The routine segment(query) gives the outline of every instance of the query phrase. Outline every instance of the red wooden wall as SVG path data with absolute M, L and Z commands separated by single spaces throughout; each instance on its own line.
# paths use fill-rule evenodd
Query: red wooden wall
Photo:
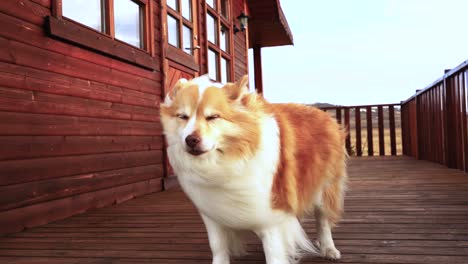
M 58 40 L 48 37 L 44 29 L 45 18 L 51 14 L 51 4 L 49 0 L 0 1 L 0 119 L 0 233 L 18 231 L 26 227 L 38 225 L 69 216 L 89 209 L 121 202 L 143 194 L 161 190 L 161 180 L 163 176 L 162 155 L 162 140 L 158 109 L 161 96 L 162 81 L 159 69 L 152 71 Z M 159 44 L 161 31 L 159 21 L 160 1 L 154 1 L 156 57 L 160 56 Z
M 234 39 L 233 43 L 234 49 L 234 73 L 233 77 L 235 81 L 239 79 L 244 75 L 248 73 L 248 53 L 247 46 L 248 48 L 246 37 L 248 34 L 247 30 L 244 32 L 239 32 L 234 35 Z M 243 11 L 245 14 L 244 5 L 244 0 L 233 0 L 232 7 L 232 15 L 234 20 L 234 24 L 239 28 L 239 23 L 236 17 L 240 15 Z
M 161 11 L 160 1 L 154 1 L 154 40 L 156 68 L 152 71 L 70 43 L 49 37 L 45 30 L 45 18 L 51 15 L 51 0 L 0 1 L 0 127 L 0 233 L 13 232 L 73 215 L 87 210 L 117 203 L 148 193 L 162 190 L 162 179 L 164 175 L 163 139 L 159 119 L 158 106 L 163 95 L 164 84 L 173 85 L 173 80 L 164 79 L 171 73 L 162 74 Z M 247 73 L 247 53 L 246 32 L 241 32 L 234 36 L 234 80 Z M 233 22 L 238 25 L 237 17 L 244 9 L 244 0 L 232 0 Z M 205 20 L 206 14 L 200 13 L 199 18 L 200 46 L 204 47 L 206 30 Z M 207 73 L 206 50 L 200 50 L 200 74 Z M 198 1 L 199 6 L 204 6 L 204 1 Z

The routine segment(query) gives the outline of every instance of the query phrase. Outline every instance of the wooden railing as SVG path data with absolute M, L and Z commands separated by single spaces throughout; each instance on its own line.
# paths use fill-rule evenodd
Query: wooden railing
M 468 172 L 468 143 L 467 120 L 466 116 L 467 112 L 467 100 L 468 60 L 452 70 L 447 70 L 444 75 L 429 86 L 423 90 L 417 91 L 415 95 L 403 102 L 401 107 L 402 117 L 403 153 L 417 158 L 437 162 L 445 165 L 450 168 L 455 168 Z
M 377 154 L 381 156 L 390 155 L 398 155 L 402 154 L 400 104 L 383 104 L 381 105 L 338 106 L 328 107 L 321 107 L 321 109 L 329 113 L 337 119 L 337 121 L 345 127 L 348 133 L 346 140 L 346 148 L 349 154 L 355 156 L 373 156 Z

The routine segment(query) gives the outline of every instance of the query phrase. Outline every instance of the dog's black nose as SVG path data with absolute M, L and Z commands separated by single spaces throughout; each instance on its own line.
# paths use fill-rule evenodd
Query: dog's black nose
M 192 148 L 194 148 L 200 143 L 201 139 L 198 135 L 192 135 L 194 134 L 187 136 L 185 140 L 187 145 Z

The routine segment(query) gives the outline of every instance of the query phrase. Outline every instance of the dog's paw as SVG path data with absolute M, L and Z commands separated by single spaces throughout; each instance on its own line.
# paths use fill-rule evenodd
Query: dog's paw
M 333 260 L 337 260 L 341 258 L 341 253 L 337 249 L 333 247 L 328 247 L 330 248 L 325 248 L 321 249 L 321 253 L 323 257 L 329 259 Z

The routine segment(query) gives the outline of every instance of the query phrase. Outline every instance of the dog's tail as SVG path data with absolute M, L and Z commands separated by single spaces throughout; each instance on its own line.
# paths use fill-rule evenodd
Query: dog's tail
M 282 226 L 282 231 L 286 249 L 287 249 L 289 261 L 290 264 L 298 263 L 303 256 L 307 254 L 318 254 L 318 251 L 308 238 L 306 233 L 302 227 L 299 221 L 296 217 L 291 217 L 285 221 Z

